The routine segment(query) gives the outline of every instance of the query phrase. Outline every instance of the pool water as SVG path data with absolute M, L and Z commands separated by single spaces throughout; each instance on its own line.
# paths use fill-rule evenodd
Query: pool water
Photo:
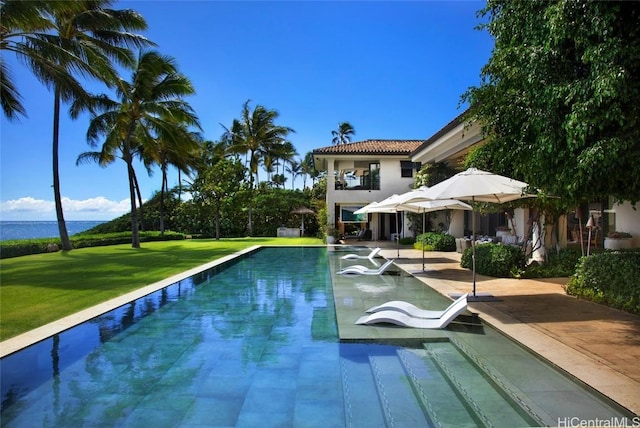
M 267 248 L 191 277 L 0 360 L 2 401 L 2 427 L 144 426 L 152 423 L 154 427 L 246 427 L 497 426 L 532 426 L 544 424 L 537 409 L 508 395 L 510 384 L 488 375 L 464 341 L 453 338 L 387 343 L 339 343 L 328 258 L 336 256 L 319 247 Z M 494 347 L 498 336 L 494 331 L 486 336 L 486 346 Z

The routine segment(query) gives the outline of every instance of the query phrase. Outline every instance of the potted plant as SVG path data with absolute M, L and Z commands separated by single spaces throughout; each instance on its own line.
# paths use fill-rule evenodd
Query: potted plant
M 613 231 L 605 238 L 604 243 L 604 248 L 614 250 L 622 249 L 631 247 L 631 240 L 632 236 L 630 233 L 618 231 Z
M 328 224 L 325 228 L 326 240 L 327 244 L 335 244 L 340 237 L 340 231 L 332 225 Z

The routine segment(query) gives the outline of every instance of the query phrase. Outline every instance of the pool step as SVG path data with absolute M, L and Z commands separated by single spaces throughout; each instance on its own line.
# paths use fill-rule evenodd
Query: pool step
M 405 380 L 408 375 L 398 354 L 392 355 L 370 355 L 369 360 L 374 379 L 377 387 L 378 394 L 387 426 L 392 427 L 421 427 L 432 426 L 409 383 Z
M 432 426 L 441 427 L 473 427 L 482 426 L 483 422 L 465 400 L 461 399 L 460 394 L 441 372 L 429 356 L 425 349 L 402 349 L 397 352 L 400 359 L 406 370 L 415 393 L 419 400 L 424 412 L 431 422 Z
M 345 421 L 347 427 L 371 426 L 383 426 L 384 417 L 380 403 L 377 396 L 374 392 L 377 388 L 367 358 L 351 355 L 341 358 L 342 379 L 345 411 Z
M 394 347 L 373 345 L 365 352 L 357 352 L 349 353 L 341 358 L 343 388 L 344 396 L 346 426 L 351 427 L 414 427 L 426 427 L 433 426 L 416 396 L 409 380 L 407 371 Z
M 424 347 L 428 356 L 440 371 L 442 375 L 455 390 L 467 409 L 471 411 L 479 426 L 537 426 L 544 425 L 538 417 L 500 380 L 500 376 L 489 371 L 489 367 L 478 364 L 480 360 L 467 349 L 452 341 L 425 342 Z
M 436 427 L 547 426 L 517 394 L 517 389 L 461 344 L 445 339 L 439 338 L 425 343 L 421 349 L 398 348 L 387 346 L 371 346 L 367 352 L 347 352 L 341 359 L 346 426 L 350 427 L 371 426 L 401 427 L 409 426 Z

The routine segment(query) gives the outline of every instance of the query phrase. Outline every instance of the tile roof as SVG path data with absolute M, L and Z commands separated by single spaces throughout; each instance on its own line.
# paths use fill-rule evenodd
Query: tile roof
M 424 143 L 424 140 L 366 140 L 364 141 L 330 146 L 319 148 L 313 150 L 313 155 L 334 154 L 357 155 L 367 154 L 380 155 L 408 155 L 417 149 L 420 145 Z

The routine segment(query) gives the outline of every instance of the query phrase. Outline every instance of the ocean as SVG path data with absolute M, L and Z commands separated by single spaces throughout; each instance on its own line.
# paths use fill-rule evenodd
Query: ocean
M 26 239 L 49 238 L 58 238 L 59 236 L 57 221 L 0 221 L 0 241 Z M 70 236 L 90 229 L 99 224 L 105 223 L 103 221 L 65 221 Z

